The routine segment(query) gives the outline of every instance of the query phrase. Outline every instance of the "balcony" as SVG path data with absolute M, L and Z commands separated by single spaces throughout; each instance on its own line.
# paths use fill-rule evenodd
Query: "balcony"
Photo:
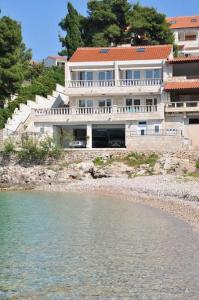
M 160 104 L 158 105 L 152 105 L 148 106 L 144 105 L 136 106 L 123 106 L 101 107 L 74 107 L 64 108 L 42 109 L 34 109 L 33 111 L 35 122 L 65 123 L 72 122 L 76 123 L 87 122 L 95 122 L 116 121 L 118 122 L 128 120 L 158 119 L 164 119 L 164 104 Z
M 187 102 L 173 102 L 166 105 L 165 112 L 168 113 L 183 113 L 188 112 L 186 113 L 195 112 L 199 112 L 199 101 L 189 101 Z
M 111 95 L 115 94 L 115 95 L 127 93 L 159 93 L 161 89 L 162 79 L 141 79 L 143 80 L 135 79 L 123 79 L 119 80 L 108 80 L 104 81 L 96 80 L 98 81 L 93 80 L 89 81 L 77 80 L 68 81 L 66 84 L 66 93 L 70 96 L 89 95 L 92 93 L 96 95 L 100 95 L 104 93 L 107 95 Z

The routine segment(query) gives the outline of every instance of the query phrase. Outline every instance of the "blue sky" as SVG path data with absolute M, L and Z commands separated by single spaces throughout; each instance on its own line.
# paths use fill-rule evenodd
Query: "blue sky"
M 40 60 L 49 55 L 56 55 L 61 48 L 58 38 L 58 34 L 61 33 L 58 23 L 63 18 L 66 13 L 67 0 L 0 0 L 1 15 L 7 15 L 21 22 L 23 31 L 24 40 L 28 48 L 33 49 L 33 58 L 36 60 Z M 140 0 L 140 4 L 152 6 L 169 16 L 186 15 L 199 15 L 199 9 L 198 0 L 190 0 L 186 1 L 180 0 Z M 73 4 L 82 14 L 86 15 L 86 10 L 87 0 L 70 0 Z

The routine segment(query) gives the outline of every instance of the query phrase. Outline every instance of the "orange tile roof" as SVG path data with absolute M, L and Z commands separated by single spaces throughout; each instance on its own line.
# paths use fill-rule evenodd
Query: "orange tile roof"
M 175 17 L 167 18 L 167 22 L 171 24 L 170 25 L 171 29 L 186 28 L 195 28 L 199 27 L 199 16 L 183 16 L 181 17 Z
M 93 62 L 108 61 L 143 60 L 144 60 L 167 59 L 171 53 L 172 51 L 172 45 L 159 45 L 155 46 L 143 46 L 123 47 L 101 48 L 78 48 L 69 61 L 72 62 Z M 141 49 L 143 48 L 145 49 L 142 53 Z M 101 50 L 105 52 L 107 53 L 101 53 Z M 140 53 L 139 51 L 140 48 Z
M 190 89 L 199 89 L 199 80 L 197 81 L 193 81 L 189 80 L 191 81 L 174 82 L 167 82 L 164 87 L 165 91 L 179 90 Z
M 173 64 L 184 63 L 195 62 L 199 62 L 199 56 L 193 56 L 185 57 L 181 56 L 183 57 L 177 57 L 171 60 L 169 60 L 169 63 Z

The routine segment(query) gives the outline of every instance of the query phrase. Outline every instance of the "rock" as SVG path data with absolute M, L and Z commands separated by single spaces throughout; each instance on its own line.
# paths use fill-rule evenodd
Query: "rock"
M 93 170 L 93 172 L 91 174 L 94 179 L 100 178 L 104 178 L 111 177 L 110 171 L 109 173 L 108 170 L 100 168 L 98 168 L 94 167 Z
M 165 170 L 171 172 L 175 172 L 175 171 L 179 166 L 179 161 L 177 159 L 168 157 L 169 158 L 166 158 L 163 168 Z
M 85 173 L 92 173 L 94 167 L 94 163 L 92 162 L 82 162 L 78 164 L 77 163 L 76 168 L 79 168 L 77 169 L 81 170 Z
M 49 169 L 45 171 L 45 175 L 50 178 L 52 179 L 55 178 L 55 177 L 57 173 L 54 171 Z
M 142 176 L 147 174 L 147 170 L 143 169 L 142 169 L 135 174 L 138 176 Z

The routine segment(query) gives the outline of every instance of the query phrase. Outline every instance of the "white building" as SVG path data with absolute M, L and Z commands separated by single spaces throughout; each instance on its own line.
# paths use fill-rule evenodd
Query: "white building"
M 189 16 L 185 17 L 176 17 L 168 18 L 167 20 L 174 34 L 176 43 L 180 48 L 181 53 L 187 56 L 195 56 L 199 55 L 199 16 Z
M 189 147 L 199 148 L 199 142 L 197 132 L 199 128 L 199 80 L 186 74 L 190 74 L 199 78 L 199 68 L 192 65 L 199 62 L 189 58 L 173 59 L 173 49 L 171 45 L 161 45 L 159 46 L 125 47 L 109 48 L 81 48 L 76 51 L 65 67 L 65 87 L 57 86 L 57 90 L 47 99 L 37 96 L 36 102 L 28 101 L 27 105 L 21 104 L 20 109 L 15 111 L 13 116 L 6 125 L 5 133 L 6 137 L 14 132 L 33 132 L 39 135 L 50 135 L 55 137 L 56 141 L 64 147 L 77 146 L 90 148 L 125 148 L 136 151 L 143 150 L 167 150 L 174 151 Z M 74 142 L 70 143 L 69 136 L 73 138 Z
M 44 61 L 44 65 L 47 67 L 58 66 L 65 67 L 66 61 L 67 63 L 67 58 L 63 56 L 48 56 Z

